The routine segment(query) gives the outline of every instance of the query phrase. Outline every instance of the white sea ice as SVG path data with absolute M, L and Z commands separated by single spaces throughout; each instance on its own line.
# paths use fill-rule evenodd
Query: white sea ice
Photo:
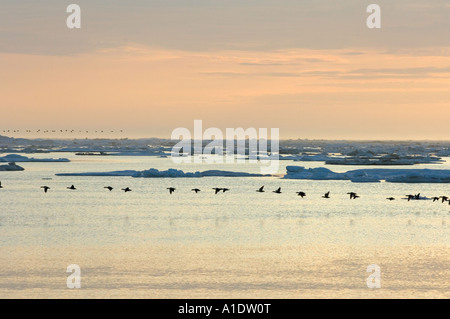
M 379 182 L 384 179 L 386 182 L 409 183 L 450 183 L 450 170 L 412 169 L 365 169 L 353 170 L 342 173 L 336 173 L 326 168 L 318 168 L 306 169 L 300 166 L 286 166 L 287 172 L 284 178 L 287 179 L 298 179 L 321 180 L 350 180 L 353 182 Z

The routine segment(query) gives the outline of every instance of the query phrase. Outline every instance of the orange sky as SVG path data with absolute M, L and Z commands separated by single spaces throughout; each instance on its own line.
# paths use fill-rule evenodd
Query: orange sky
M 94 130 L 124 130 L 120 137 L 170 137 L 172 130 L 178 127 L 192 128 L 194 120 L 203 120 L 203 127 L 279 128 L 281 138 L 338 139 L 450 139 L 450 43 L 448 35 L 450 6 L 444 0 L 431 0 L 425 4 L 417 0 L 379 1 L 382 11 L 382 29 L 370 30 L 365 26 L 366 6 L 359 1 L 340 3 L 329 0 L 311 2 L 263 0 L 257 2 L 248 0 L 147 1 L 130 0 L 126 2 L 111 0 L 106 7 L 101 1 L 78 1 L 82 9 L 82 29 L 69 31 L 65 25 L 67 3 L 53 0 L 25 1 L 0 3 L 0 134 L 27 137 L 42 136 L 34 134 L 23 134 L 24 130 L 90 130 L 88 137 L 109 137 L 92 134 Z
M 123 47 L 70 56 L 0 54 L 0 87 L 1 105 L 6 107 L 0 120 L 0 127 L 10 129 L 123 129 L 131 136 L 153 136 L 168 137 L 175 127 L 192 127 L 194 119 L 202 119 L 205 127 L 279 127 L 282 138 L 302 138 L 407 139 L 412 138 L 449 139 L 448 119 L 450 115 L 450 57 L 447 51 L 438 56 L 431 50 L 420 55 L 392 54 L 367 50 L 323 50 L 295 49 L 264 52 L 244 51 L 189 52 L 130 45 Z

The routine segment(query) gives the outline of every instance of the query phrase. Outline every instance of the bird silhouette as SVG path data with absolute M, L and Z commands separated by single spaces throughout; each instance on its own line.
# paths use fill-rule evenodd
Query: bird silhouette
M 354 192 L 348 192 L 350 193 L 346 193 L 350 195 L 350 199 L 355 199 L 360 197 Z
M 281 188 L 280 186 L 277 190 L 273 191 L 274 193 L 281 194 L 282 192 L 281 193 Z
M 438 197 L 432 197 L 433 202 L 438 201 L 439 201 L 440 198 Z
M 228 191 L 230 190 L 227 188 L 223 188 L 222 190 L 224 194 L 227 190 Z
M 441 199 L 442 197 L 442 203 L 443 203 L 449 199 L 447 196 L 440 196 Z
M 72 190 L 76 190 L 75 186 L 73 185 L 69 186 L 71 187 L 67 187 L 67 189 Z
M 50 188 L 51 187 L 45 186 L 41 186 L 41 188 L 43 188 L 45 193 L 47 193 Z
M 122 189 L 125 193 L 128 192 L 132 191 L 129 187 L 125 187 L 127 188 Z
M 111 191 L 113 190 L 113 187 L 109 186 L 103 188 L 110 190 L 108 191 Z
M 299 194 L 297 195 L 302 197 L 302 198 L 306 196 L 306 193 L 301 191 L 295 193 Z
M 168 187 L 170 188 L 166 188 L 168 189 L 170 194 L 172 194 L 176 189 L 173 187 Z
M 256 191 L 256 192 L 260 192 L 260 193 L 264 192 L 264 186 L 262 186 L 257 190 Z
M 214 188 L 211 188 L 215 190 L 215 194 L 218 194 L 221 190 L 222 192 L 222 188 L 216 188 L 218 187 Z
M 324 198 L 328 198 L 326 199 L 330 198 L 329 195 L 330 195 L 330 191 L 328 191 L 328 192 L 324 194 L 325 195 L 321 197 Z
M 196 193 L 200 192 L 201 190 L 197 188 L 190 190 L 193 191 Z
M 407 196 L 408 201 L 411 201 L 409 200 L 415 199 L 415 195 L 404 195 Z
M 391 201 L 395 200 L 395 198 L 393 197 L 387 197 L 389 198 L 385 198 Z
M 1 181 L 0 182 L 0 189 L 3 188 Z

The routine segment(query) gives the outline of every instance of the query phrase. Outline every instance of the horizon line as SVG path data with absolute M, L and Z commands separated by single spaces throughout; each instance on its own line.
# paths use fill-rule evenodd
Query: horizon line
M 361 139 L 339 138 L 335 139 L 329 138 L 280 138 L 279 141 L 322 141 L 345 142 L 450 142 L 450 140 L 442 139 L 411 139 L 413 138 L 405 139 L 382 139 L 378 138 L 370 139 Z M 149 137 L 97 137 L 93 138 L 83 137 L 57 137 L 53 138 L 47 137 L 15 137 L 3 135 L 0 134 L 0 138 L 20 139 L 31 140 L 59 140 L 63 141 L 72 140 L 141 140 L 152 139 L 168 141 L 172 141 L 176 142 L 181 140 L 179 139 L 173 139 L 166 137 L 155 137 L 157 136 Z M 218 140 L 220 139 L 202 139 L 202 141 L 209 141 Z M 234 141 L 242 141 L 242 139 L 234 139 Z M 270 141 L 273 139 L 267 138 L 266 141 Z M 228 141 L 228 139 L 224 138 L 223 141 Z M 189 139 L 192 141 L 196 141 L 196 139 Z M 249 138 L 246 138 L 245 141 L 249 141 Z M 255 140 L 259 140 L 259 138 Z

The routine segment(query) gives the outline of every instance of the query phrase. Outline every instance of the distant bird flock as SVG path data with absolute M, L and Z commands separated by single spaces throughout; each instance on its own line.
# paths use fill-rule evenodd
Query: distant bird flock
M 404 199 L 408 201 L 417 200 L 431 200 L 434 202 L 439 202 L 446 203 L 447 201 L 450 206 L 450 197 L 446 196 L 435 196 L 430 198 L 421 196 L 421 194 L 419 193 L 414 195 L 408 194 Z M 220 193 L 224 193 L 231 190 L 228 188 L 224 188 L 214 187 L 212 189 L 216 195 Z M 350 200 L 354 200 L 360 198 L 358 194 L 354 192 L 348 192 L 349 198 Z M 303 191 L 296 192 L 296 194 L 302 198 L 306 197 L 308 195 Z M 176 187 L 168 187 L 167 189 L 170 195 L 171 195 L 176 191 Z M 331 198 L 329 190 L 321 197 L 327 200 Z M 49 186 L 41 186 L 40 188 L 46 193 L 51 189 Z M 126 193 L 132 191 L 130 187 L 126 187 L 120 189 Z M 265 193 L 264 187 L 266 186 L 262 186 L 255 191 L 261 193 Z M 65 188 L 72 191 L 74 191 L 78 189 L 73 185 L 70 186 Z M 271 192 L 278 194 L 282 194 L 281 187 Z M 105 186 L 104 189 L 111 191 L 115 189 L 111 186 Z M 191 191 L 197 193 L 201 192 L 201 190 L 197 188 L 193 188 Z M 391 201 L 395 200 L 395 197 L 388 197 L 387 200 Z M 3 189 L 2 183 L 0 180 L 0 189 Z
M 94 133 L 114 133 L 118 132 L 122 133 L 125 131 L 121 130 L 90 130 L 92 131 L 86 130 L 73 130 L 75 129 L 67 130 L 69 129 L 61 130 L 63 129 L 55 130 L 44 130 L 38 129 L 36 130 L 22 130 L 23 131 L 22 132 L 29 133 L 34 133 L 32 132 L 39 133 L 50 133 L 48 134 L 55 133 L 67 133 L 71 134 L 76 133 L 87 133 L 85 134 Z M 21 130 L 17 129 L 18 130 L 4 130 L 1 132 L 6 133 L 20 133 L 21 131 Z

